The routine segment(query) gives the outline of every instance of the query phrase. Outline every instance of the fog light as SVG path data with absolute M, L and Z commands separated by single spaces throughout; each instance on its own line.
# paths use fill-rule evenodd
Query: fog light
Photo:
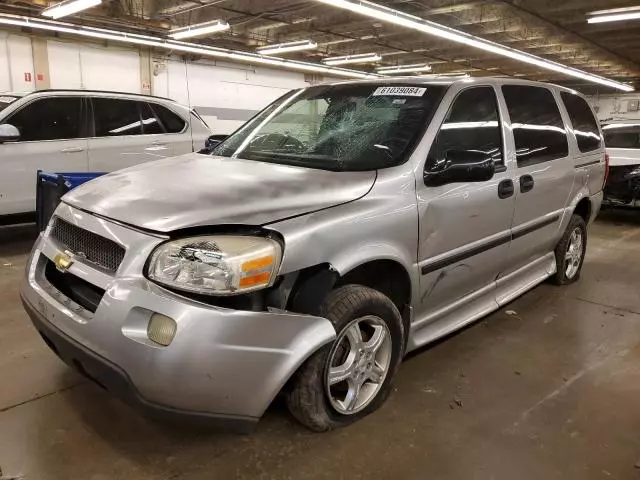
M 163 346 L 168 346 L 172 341 L 178 328 L 176 323 L 172 318 L 156 313 L 151 316 L 147 329 L 148 338 L 152 341 Z

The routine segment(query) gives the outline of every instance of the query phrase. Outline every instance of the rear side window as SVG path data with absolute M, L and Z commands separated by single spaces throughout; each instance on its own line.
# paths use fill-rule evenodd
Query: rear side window
M 464 151 L 480 151 L 492 157 L 498 166 L 503 164 L 503 156 L 502 141 L 496 96 L 492 87 L 476 87 L 462 91 L 455 99 L 430 151 L 426 166 L 432 166 L 446 160 L 448 150 Z
M 515 85 L 504 85 L 502 89 L 507 105 L 515 142 L 517 163 L 521 167 L 562 158 L 568 156 L 568 144 L 563 121 L 557 104 L 550 90 L 542 87 Z
M 635 124 L 610 124 L 603 126 L 604 139 L 606 147 L 615 148 L 640 148 L 640 123 Z
M 95 129 L 95 136 L 101 137 L 135 135 L 139 135 L 143 133 L 141 112 L 139 110 L 139 102 L 129 100 L 125 100 L 106 98 L 93 98 Z
M 185 127 L 186 122 L 176 114 L 165 107 L 157 104 L 150 104 L 150 106 L 164 127 L 167 133 L 179 133 L 183 131 Z
M 579 150 L 584 153 L 595 150 L 601 147 L 602 140 L 597 122 L 589 106 L 585 100 L 577 95 L 562 91 L 561 96 L 566 108 L 576 137 Z
M 80 138 L 82 101 L 81 97 L 59 97 L 40 99 L 28 104 L 5 120 L 5 122 L 14 126 L 21 132 L 20 141 L 31 141 L 60 140 Z

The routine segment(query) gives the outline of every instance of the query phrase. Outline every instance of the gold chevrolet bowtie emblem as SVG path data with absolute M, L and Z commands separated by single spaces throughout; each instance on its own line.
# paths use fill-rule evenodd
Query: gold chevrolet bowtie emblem
M 58 270 L 62 272 L 66 272 L 71 266 L 74 263 L 70 255 L 66 253 L 58 253 L 54 258 L 54 262 Z

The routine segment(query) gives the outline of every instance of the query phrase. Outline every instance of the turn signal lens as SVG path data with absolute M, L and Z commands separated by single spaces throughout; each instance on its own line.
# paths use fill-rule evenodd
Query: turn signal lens
M 242 271 L 245 272 L 252 272 L 252 271 L 264 269 L 271 266 L 275 260 L 273 256 L 266 256 L 257 259 L 245 262 L 242 265 Z
M 242 288 L 253 287 L 261 285 L 268 285 L 270 281 L 270 272 L 265 272 L 247 276 L 240 278 L 240 287 Z
M 239 288 L 249 288 L 269 285 L 271 278 L 271 272 L 275 259 L 272 255 L 268 255 L 248 261 L 243 263 L 241 269 L 242 271 L 239 283 Z

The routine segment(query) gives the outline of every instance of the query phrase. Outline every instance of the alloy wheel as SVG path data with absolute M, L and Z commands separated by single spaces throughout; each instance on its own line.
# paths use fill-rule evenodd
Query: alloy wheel
M 390 332 L 386 324 L 381 318 L 369 315 L 354 320 L 347 325 L 339 335 L 329 356 L 325 377 L 326 391 L 331 405 L 337 412 L 347 415 L 355 414 L 365 408 L 376 396 L 380 390 L 388 373 L 392 355 L 392 342 Z

